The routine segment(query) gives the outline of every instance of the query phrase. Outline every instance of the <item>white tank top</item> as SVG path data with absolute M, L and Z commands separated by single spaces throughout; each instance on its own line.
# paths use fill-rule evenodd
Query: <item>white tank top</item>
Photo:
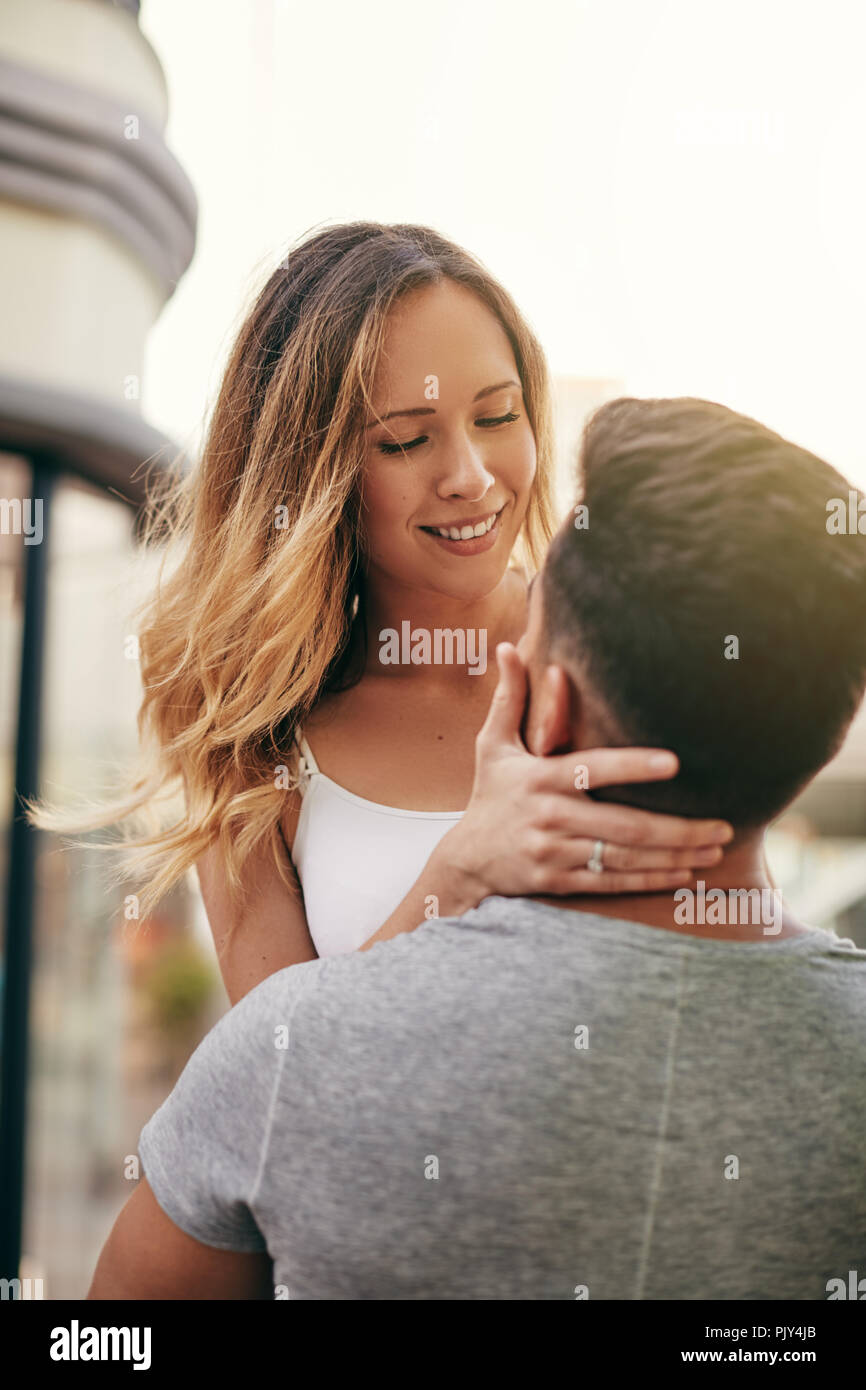
M 291 856 L 302 887 L 308 927 L 320 958 L 354 952 L 383 925 L 414 884 L 436 844 L 462 817 L 462 812 L 415 811 L 390 807 L 358 797 L 320 772 L 304 735 L 298 731 L 301 806 Z

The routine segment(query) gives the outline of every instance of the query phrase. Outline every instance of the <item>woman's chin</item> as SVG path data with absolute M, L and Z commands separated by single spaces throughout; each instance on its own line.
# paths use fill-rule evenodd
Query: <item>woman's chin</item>
M 512 539 L 502 536 L 494 547 L 473 555 L 454 556 L 443 549 L 430 547 L 423 543 L 423 560 L 419 563 L 417 552 L 412 563 L 405 566 L 394 563 L 370 568 L 379 570 L 376 583 L 385 586 L 437 594 L 445 600 L 455 600 L 468 603 L 485 600 L 498 588 L 507 573 L 513 547 Z
M 424 571 L 430 587 L 449 595 L 468 599 L 474 596 L 481 598 L 491 593 L 502 580 L 506 573 L 511 553 L 510 548 L 500 544 L 495 549 L 458 559 L 445 555 L 442 562 L 425 564 Z

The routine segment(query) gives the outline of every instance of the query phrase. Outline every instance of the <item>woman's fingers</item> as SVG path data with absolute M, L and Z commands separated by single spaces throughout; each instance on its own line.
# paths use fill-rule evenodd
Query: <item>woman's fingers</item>
M 650 893 L 683 887 L 694 882 L 694 874 L 687 870 L 649 870 L 638 872 L 621 872 L 605 870 L 602 874 L 583 869 L 575 869 L 569 872 L 548 875 L 548 881 L 532 889 L 534 894 L 560 897 Z
M 639 847 L 628 847 L 602 840 L 603 848 L 601 858 L 604 873 L 638 873 L 652 871 L 669 871 L 685 873 L 693 880 L 695 872 L 719 863 L 723 857 L 723 849 L 719 846 L 686 849 Z M 593 855 L 597 840 L 584 838 L 553 840 L 540 835 L 534 842 L 527 842 L 534 855 L 539 874 L 547 874 L 552 882 L 554 876 L 583 870 Z M 603 874 L 594 874 L 597 881 Z
M 570 763 L 585 770 L 585 786 L 590 790 L 606 786 L 652 781 L 667 780 L 675 776 L 679 769 L 679 759 L 669 749 L 637 748 L 604 748 L 583 750 L 572 755 L 558 755 L 554 761 L 567 769 Z
M 572 817 L 577 833 L 623 845 L 670 848 L 684 848 L 705 847 L 729 842 L 733 837 L 733 828 L 725 821 L 695 820 L 649 812 L 612 803 L 597 802 L 586 798 L 581 801 L 581 812 Z
M 675 776 L 680 763 L 672 752 L 651 748 L 594 749 L 540 758 L 528 753 L 520 735 L 525 704 L 526 673 L 516 649 L 508 643 L 497 646 L 499 681 L 484 726 L 477 737 L 475 780 L 468 810 L 448 837 L 451 858 L 465 879 L 487 896 L 614 894 L 660 892 L 692 883 L 701 869 L 719 862 L 721 845 L 733 839 L 733 828 L 724 821 L 660 814 L 592 797 L 592 789 L 664 780 Z M 603 841 L 602 873 L 587 869 L 598 841 Z
M 636 872 L 658 870 L 687 870 L 691 868 L 708 867 L 720 862 L 723 856 L 721 846 L 680 850 L 625 847 L 617 844 L 605 843 L 602 855 L 602 862 L 605 872 L 612 871 Z M 584 865 L 592 854 L 595 842 L 588 841 Z M 576 852 L 572 863 L 581 864 L 581 850 L 575 845 Z
M 550 792 L 546 796 L 538 795 L 537 825 L 546 831 L 558 831 L 565 836 L 599 839 L 629 846 L 657 847 L 671 849 L 690 849 L 728 843 L 734 836 L 733 828 L 726 821 L 694 819 L 652 812 L 612 802 L 598 801 L 586 796 Z
M 630 894 L 653 893 L 685 886 L 693 881 L 693 876 L 687 872 L 653 871 L 638 873 L 610 873 L 595 874 L 588 871 L 578 872 L 574 875 L 572 884 L 561 891 L 564 896 L 588 894 Z
M 677 846 L 704 846 L 731 841 L 734 829 L 724 820 L 696 819 L 650 812 L 612 802 L 595 801 L 590 798 L 575 798 L 574 793 L 601 787 L 670 779 L 680 766 L 675 755 L 665 750 L 636 748 L 614 749 L 602 748 L 538 759 L 534 773 L 539 791 L 546 784 L 552 792 L 568 796 L 573 806 L 585 808 L 597 838 L 610 839 L 626 845 Z M 583 826 L 582 811 L 575 811 L 570 817 L 577 828 Z
M 494 691 L 485 721 L 476 737 L 476 745 L 479 756 L 491 754 L 497 746 L 504 745 L 509 748 L 522 747 L 520 732 L 526 701 L 526 671 L 513 643 L 504 643 L 497 644 L 496 653 L 499 675 L 498 683 Z

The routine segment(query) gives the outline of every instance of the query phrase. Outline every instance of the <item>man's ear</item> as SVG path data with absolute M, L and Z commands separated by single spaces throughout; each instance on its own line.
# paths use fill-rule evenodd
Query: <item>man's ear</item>
M 570 751 L 574 746 L 574 733 L 577 723 L 579 697 L 563 667 L 555 664 L 545 666 L 538 682 L 534 683 L 526 728 L 525 741 L 530 752 L 537 756 L 548 756 L 555 753 Z

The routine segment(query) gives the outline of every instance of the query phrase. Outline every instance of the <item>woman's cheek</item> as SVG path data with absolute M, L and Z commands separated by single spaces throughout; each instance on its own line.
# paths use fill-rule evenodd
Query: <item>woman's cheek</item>
M 524 443 L 513 460 L 509 469 L 511 489 L 519 499 L 525 499 L 528 495 L 536 475 L 537 469 L 537 453 L 534 438 L 530 433 L 528 441 Z
M 418 510 L 415 501 L 393 484 L 381 483 L 377 480 L 369 483 L 364 492 L 365 534 L 371 555 L 385 561 L 388 557 L 396 557 L 405 551 L 405 545 L 410 528 L 409 519 Z
M 376 469 L 370 469 L 365 478 L 362 490 L 362 502 L 367 529 L 369 534 L 393 532 L 397 516 L 405 516 L 406 501 L 394 480 L 383 476 Z

